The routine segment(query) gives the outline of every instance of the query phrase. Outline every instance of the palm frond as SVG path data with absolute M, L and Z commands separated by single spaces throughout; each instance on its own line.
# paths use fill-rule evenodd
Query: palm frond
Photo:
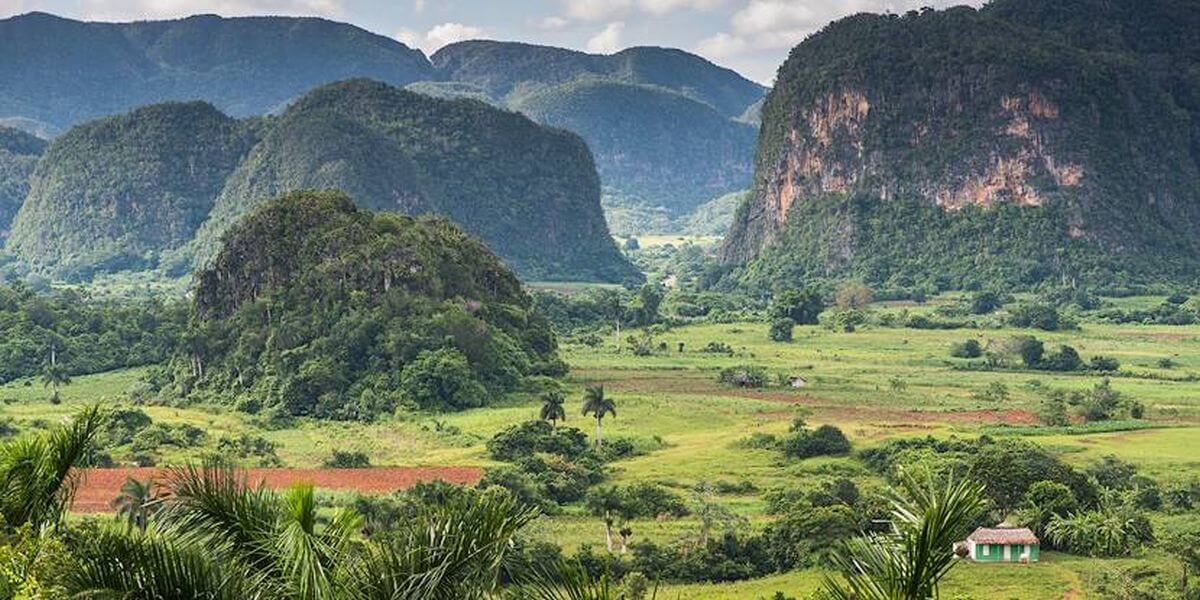
M 38 527 L 57 523 L 69 508 L 78 483 L 79 473 L 75 468 L 83 461 L 93 438 L 101 425 L 102 415 L 98 405 L 81 410 L 71 421 L 43 435 L 27 435 L 0 446 L 0 512 L 7 527 L 15 527 L 28 523 Z

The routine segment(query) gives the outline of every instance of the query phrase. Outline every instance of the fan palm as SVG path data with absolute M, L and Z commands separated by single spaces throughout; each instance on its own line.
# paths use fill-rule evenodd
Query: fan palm
M 592 414 L 596 421 L 596 436 L 595 445 L 598 447 L 603 444 L 602 431 L 602 422 L 607 413 L 616 418 L 615 403 L 611 398 L 606 397 L 603 386 L 596 386 L 586 388 L 582 413 L 584 415 Z
M 540 420 L 550 421 L 554 427 L 558 420 L 566 421 L 566 413 L 563 406 L 565 400 L 563 394 L 557 391 L 548 392 L 542 396 L 542 404 L 539 416 Z
M 965 530 L 970 521 L 984 508 L 983 487 L 969 480 L 949 481 L 941 485 L 930 477 L 921 482 L 910 474 L 902 473 L 899 491 L 892 500 L 893 531 L 889 534 L 872 534 L 848 542 L 834 556 L 835 564 L 843 574 L 841 580 L 830 577 L 826 579 L 826 589 L 833 598 L 840 600 L 926 600 L 938 597 L 938 584 L 954 565 L 953 544 Z
M 35 529 L 58 524 L 69 508 L 78 482 L 79 473 L 75 469 L 83 460 L 103 418 L 98 407 L 90 407 L 81 411 L 70 421 L 45 434 L 23 436 L 0 446 L 0 516 L 6 529 L 29 524 Z

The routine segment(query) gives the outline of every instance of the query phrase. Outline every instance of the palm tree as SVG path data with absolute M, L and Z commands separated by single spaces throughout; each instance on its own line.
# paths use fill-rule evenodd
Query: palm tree
M 551 421 L 553 428 L 558 420 L 566 421 L 566 414 L 563 406 L 565 399 L 562 393 L 557 391 L 552 391 L 542 395 L 542 404 L 539 416 L 541 420 Z
M 0 522 L 3 528 L 16 528 L 29 523 L 35 530 L 48 526 L 57 526 L 69 508 L 78 482 L 78 472 L 74 469 L 84 460 L 92 439 L 101 425 L 103 418 L 98 407 L 93 406 L 80 411 L 72 420 L 47 433 L 23 436 L 0 446 Z
M 153 478 L 143 481 L 129 476 L 121 488 L 119 495 L 112 501 L 112 505 L 117 511 L 118 518 L 125 520 L 127 527 L 131 529 L 135 527 L 140 531 L 144 532 L 148 526 L 150 517 L 159 509 L 164 498 Z
M 615 419 L 616 415 L 615 408 L 615 403 L 612 399 L 605 396 L 603 385 L 586 388 L 582 413 L 584 415 L 592 414 L 596 420 L 596 436 L 595 445 L 598 447 L 603 444 L 602 431 L 602 421 L 606 414 L 611 414 Z
M 65 584 L 72 596 L 140 598 L 190 597 L 216 600 L 243 598 L 279 598 L 372 600 L 378 598 L 401 600 L 480 599 L 495 591 L 502 565 L 508 561 L 517 532 L 532 520 L 536 513 L 519 507 L 512 497 L 487 495 L 477 498 L 460 498 L 422 509 L 416 517 L 401 523 L 402 531 L 385 542 L 362 539 L 360 515 L 350 510 L 336 511 L 322 526 L 311 485 L 298 485 L 280 494 L 250 485 L 231 468 L 220 464 L 178 468 L 170 472 L 164 485 L 170 492 L 160 516 L 147 531 L 109 528 L 82 542 L 76 552 L 77 566 L 67 577 Z
M 616 517 L 624 508 L 619 494 L 614 487 L 599 488 L 588 495 L 585 502 L 588 510 L 592 515 L 602 517 L 605 525 L 605 533 L 606 549 L 611 553 L 613 549 L 613 527 Z
M 840 600 L 926 600 L 938 597 L 938 584 L 954 565 L 953 544 L 965 531 L 968 524 L 984 507 L 983 486 L 968 480 L 956 481 L 952 478 L 944 484 L 934 481 L 931 476 L 920 482 L 910 474 L 901 472 L 900 490 L 892 500 L 892 532 L 887 534 L 871 534 L 847 542 L 832 558 L 842 574 L 841 579 L 826 577 L 825 588 L 831 597 Z
M 52 393 L 50 399 L 52 403 L 57 404 L 60 400 L 59 391 L 59 387 L 71 384 L 71 379 L 65 368 L 55 362 L 51 362 L 44 365 L 41 376 L 41 380 L 44 387 L 52 388 Z

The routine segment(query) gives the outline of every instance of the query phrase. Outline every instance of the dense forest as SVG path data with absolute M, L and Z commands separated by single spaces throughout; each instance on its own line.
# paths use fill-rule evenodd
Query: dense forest
M 282 116 L 234 120 L 205 103 L 166 103 L 79 126 L 51 142 L 34 175 L 29 196 L 16 218 L 7 250 L 40 271 L 69 279 L 88 279 L 95 273 L 160 268 L 170 275 L 184 275 L 216 254 L 220 235 L 242 215 L 268 198 L 299 189 L 342 189 L 365 208 L 415 214 L 431 212 L 447 216 L 486 242 L 526 278 L 611 281 L 636 280 L 639 276 L 610 240 L 600 206 L 600 186 L 589 150 L 577 136 L 473 100 L 436 99 L 367 80 L 351 80 L 318 88 L 295 102 Z
M 213 264 L 198 274 L 192 321 L 169 368 L 159 378 L 167 395 L 234 403 L 240 410 L 281 415 L 304 415 L 343 419 L 368 419 L 403 407 L 439 411 L 477 407 L 516 388 L 529 374 L 560 375 L 566 370 L 555 354 L 556 342 L 547 322 L 531 313 L 531 302 L 514 275 L 488 249 L 443 218 L 374 214 L 357 209 L 351 199 L 338 192 L 297 192 L 261 206 L 227 232 Z
M 45 148 L 45 141 L 19 130 L 0 126 L 0 240 L 6 238 L 12 221 L 28 194 L 29 181 L 39 157 Z
M 941 280 L 956 288 L 987 280 L 1025 287 L 1041 283 L 1188 280 L 1200 273 L 1200 247 L 1196 244 L 1200 214 L 1200 81 L 1196 76 L 1197 6 L 1180 2 L 1114 3 L 1083 0 L 1047 5 L 1000 0 L 981 10 L 961 8 L 894 15 L 857 15 L 832 24 L 794 49 L 764 107 L 754 197 L 741 210 L 722 254 L 729 264 L 751 262 L 735 279 L 762 286 L 785 279 L 855 277 L 892 287 Z

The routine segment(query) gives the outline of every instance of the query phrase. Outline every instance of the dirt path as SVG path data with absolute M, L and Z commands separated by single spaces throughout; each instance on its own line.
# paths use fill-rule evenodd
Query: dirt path
M 354 491 L 370 494 L 385 494 L 410 487 L 419 482 L 441 479 L 452 483 L 474 484 L 483 476 L 483 469 L 476 467 L 377 467 L 362 469 L 310 469 L 264 468 L 246 470 L 247 479 L 253 485 L 261 484 L 274 489 L 287 487 L 297 482 L 310 482 L 320 489 Z M 79 513 L 112 512 L 111 502 L 129 476 L 143 480 L 153 477 L 163 478 L 165 470 L 157 468 L 108 468 L 85 470 L 72 507 L 73 511 Z

